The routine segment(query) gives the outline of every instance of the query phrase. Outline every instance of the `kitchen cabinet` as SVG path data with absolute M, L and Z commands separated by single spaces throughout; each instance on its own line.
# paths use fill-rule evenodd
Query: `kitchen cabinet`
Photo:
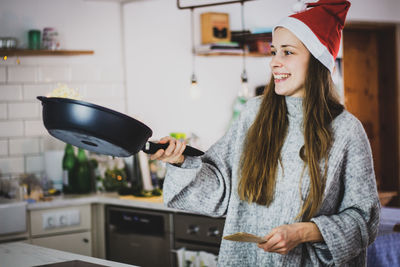
M 88 256 L 92 256 L 91 216 L 91 205 L 78 205 L 59 208 L 53 208 L 37 210 L 31 210 L 29 216 L 30 230 L 30 239 L 32 244 L 74 253 Z
M 92 226 L 91 230 L 92 234 L 92 256 L 95 257 L 105 259 L 106 257 L 106 251 L 105 244 L 106 246 L 105 237 L 105 205 L 100 203 L 93 203 L 91 206 L 91 216 Z
M 57 235 L 46 237 L 33 238 L 31 244 L 59 250 L 78 254 L 88 256 L 92 256 L 91 247 L 91 231 L 86 231 L 81 233 L 65 234 Z

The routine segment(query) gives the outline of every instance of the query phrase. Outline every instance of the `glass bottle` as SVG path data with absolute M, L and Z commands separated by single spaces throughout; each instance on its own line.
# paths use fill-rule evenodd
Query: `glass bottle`
M 91 173 L 90 164 L 87 157 L 84 149 L 80 148 L 78 149 L 77 162 L 77 166 L 75 174 L 76 184 L 76 193 L 89 193 L 91 190 Z
M 72 193 L 72 185 L 73 185 L 72 181 L 73 171 L 75 167 L 77 160 L 75 155 L 73 146 L 70 144 L 66 144 L 63 158 L 62 162 L 63 176 L 63 192 L 66 193 Z

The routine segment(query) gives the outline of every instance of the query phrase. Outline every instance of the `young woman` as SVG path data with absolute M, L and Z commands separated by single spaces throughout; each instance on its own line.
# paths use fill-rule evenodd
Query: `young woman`
M 160 143 L 171 143 L 166 150 L 160 150 L 151 157 L 169 163 L 164 185 L 164 200 L 168 206 L 214 216 L 226 216 L 224 235 L 242 232 L 263 236 L 266 242 L 259 244 L 222 240 L 218 261 L 221 266 L 365 266 L 366 247 L 375 240 L 379 219 L 379 203 L 369 142 L 361 123 L 342 106 L 336 97 L 331 75 L 340 40 L 341 32 L 350 3 L 343 0 L 322 0 L 308 5 L 312 8 L 285 19 L 275 27 L 273 34 L 271 67 L 272 78 L 262 97 L 257 97 L 248 101 L 246 108 L 224 136 L 201 157 L 185 157 L 181 154 L 186 145 L 169 137 L 161 138 Z

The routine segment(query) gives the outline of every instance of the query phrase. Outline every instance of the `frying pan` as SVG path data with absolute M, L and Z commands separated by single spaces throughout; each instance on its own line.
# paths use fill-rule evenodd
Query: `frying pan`
M 142 150 L 146 153 L 153 154 L 159 149 L 166 149 L 168 144 L 160 144 L 148 141 L 152 135 L 152 131 L 149 127 L 133 118 L 113 110 L 97 105 L 83 101 L 65 98 L 37 96 L 42 103 L 43 109 L 43 122 L 50 135 L 58 139 L 70 144 L 96 153 L 120 157 L 127 157 Z M 203 152 L 190 146 L 186 146 L 186 150 L 182 154 L 190 156 L 200 156 L 204 154 Z

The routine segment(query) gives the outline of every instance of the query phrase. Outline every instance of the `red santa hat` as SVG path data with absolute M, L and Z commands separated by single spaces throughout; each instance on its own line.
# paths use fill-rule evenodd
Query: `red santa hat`
M 308 9 L 299 13 L 290 16 L 285 18 L 274 27 L 274 31 L 278 27 L 283 27 L 289 30 L 300 39 L 313 56 L 317 59 L 332 72 L 335 64 L 335 60 L 339 50 L 342 31 L 347 13 L 350 6 L 350 2 L 345 0 L 320 0 L 317 2 L 307 4 Z

